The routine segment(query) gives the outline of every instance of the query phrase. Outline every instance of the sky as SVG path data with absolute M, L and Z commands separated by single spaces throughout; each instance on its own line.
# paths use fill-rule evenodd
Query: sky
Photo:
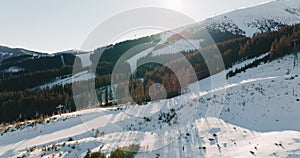
M 241 8 L 257 5 L 265 2 L 268 0 L 87 0 L 28 0 L 24 1 L 20 0 L 1 0 L 0 5 L 0 45 L 5 46 L 23 48 L 36 51 L 51 53 L 71 49 L 79 49 L 83 41 L 92 30 L 102 22 L 119 13 L 136 8 L 147 7 L 157 7 L 171 9 L 186 15 L 195 21 L 201 21 L 208 18 Z

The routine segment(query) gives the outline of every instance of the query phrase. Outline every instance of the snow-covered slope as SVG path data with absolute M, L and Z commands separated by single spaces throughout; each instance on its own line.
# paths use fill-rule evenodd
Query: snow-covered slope
M 206 46 L 205 42 L 210 41 L 207 43 L 213 44 L 216 42 L 222 42 L 227 34 L 221 34 L 226 32 L 231 33 L 236 37 L 244 36 L 251 37 L 256 34 L 258 34 L 276 30 L 284 26 L 296 24 L 300 23 L 300 0 L 278 0 L 247 8 L 244 8 L 223 14 L 212 18 L 207 19 L 198 23 L 179 28 L 172 31 L 168 31 L 158 34 L 159 41 L 155 47 L 149 48 L 141 52 L 137 52 L 136 55 L 131 58 L 127 61 L 131 66 L 132 70 L 135 70 L 137 60 L 150 54 L 153 56 L 157 55 L 187 52 L 199 49 Z M 207 33 L 212 33 L 215 35 L 207 35 Z M 212 37 L 216 41 L 211 41 Z
M 285 25 L 291 25 L 295 24 L 300 23 L 300 0 L 278 0 L 276 1 L 272 1 L 261 5 L 248 8 L 245 8 L 230 12 L 204 21 L 203 24 L 209 28 L 232 32 L 236 34 L 240 34 L 245 35 L 249 37 L 255 35 L 253 34 L 261 33 L 277 29 Z
M 83 51 L 76 49 L 69 49 L 71 50 L 67 50 L 54 53 L 57 54 L 72 54 L 77 55 L 75 54 L 83 53 Z
M 95 74 L 91 73 L 86 70 L 87 71 L 83 71 L 79 73 L 73 75 L 69 75 L 61 77 L 57 77 L 55 81 L 39 86 L 40 88 L 44 88 L 48 87 L 50 88 L 56 85 L 63 85 L 73 83 L 73 82 L 84 81 L 95 78 Z
M 26 55 L 33 56 L 33 57 L 40 56 L 46 56 L 49 54 L 37 52 L 31 51 L 25 49 L 19 48 L 11 48 L 3 46 L 0 46 L 0 65 L 2 61 L 12 58 Z
M 0 157 L 14 157 L 18 156 L 35 157 L 45 156 L 82 157 L 88 150 L 101 152 L 108 154 L 117 147 L 140 144 L 140 151 L 135 157 L 200 157 L 198 156 L 208 157 L 300 157 L 300 127 L 298 121 L 300 117 L 300 91 L 299 80 L 300 68 L 299 61 L 295 54 L 292 54 L 277 60 L 247 70 L 227 80 L 227 84 L 214 90 L 209 88 L 210 77 L 190 86 L 200 85 L 201 91 L 195 95 L 188 94 L 170 99 L 150 103 L 143 106 L 124 106 L 120 108 L 102 109 L 89 109 L 53 117 L 40 124 L 35 125 L 30 123 L 24 124 L 17 128 L 11 127 L 5 132 L 1 131 L 0 142 Z M 220 100 L 218 90 L 226 90 L 225 100 L 221 99 L 224 105 L 220 118 L 205 117 L 208 106 Z M 247 65 L 250 61 L 244 61 Z

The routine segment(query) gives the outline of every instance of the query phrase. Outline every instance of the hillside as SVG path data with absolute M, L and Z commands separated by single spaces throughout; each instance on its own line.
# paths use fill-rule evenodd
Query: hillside
M 251 37 L 256 34 L 277 30 L 279 28 L 286 25 L 291 25 L 295 24 L 300 23 L 300 1 L 296 0 L 276 0 L 274 1 L 268 2 L 260 5 L 248 8 L 245 8 L 237 10 L 205 20 L 203 24 L 209 28 L 215 30 L 227 31 L 231 32 L 235 34 L 243 35 L 249 37 Z
M 0 47 L 0 157 L 83 157 L 89 152 L 100 152 L 108 156 L 114 151 L 126 146 L 137 145 L 140 151 L 134 157 L 212 157 L 289 157 L 294 158 L 300 157 L 300 127 L 298 121 L 300 117 L 300 86 L 299 82 L 300 68 L 299 62 L 300 48 L 300 0 L 278 0 L 252 7 L 237 10 L 184 27 L 137 39 L 129 40 L 99 48 L 90 52 L 84 52 L 77 50 L 69 50 L 52 54 L 47 54 L 16 48 Z M 115 74 L 119 79 L 130 74 L 129 85 L 122 82 L 112 83 L 112 72 L 119 61 L 122 69 Z M 158 82 L 155 94 L 167 99 L 151 101 L 152 97 L 149 93 L 151 86 Z M 185 77 L 186 84 L 179 85 L 177 73 L 167 67 L 170 63 L 176 65 L 179 76 Z M 189 77 L 190 72 L 181 64 L 183 60 L 188 62 L 195 71 L 196 80 Z M 116 91 L 127 93 L 123 88 L 129 88 L 132 100 L 122 97 L 117 98 Z M 145 61 L 157 61 L 156 59 L 166 60 L 166 64 L 147 63 L 141 67 L 136 66 Z M 58 115 L 57 105 L 63 105 L 63 114 Z M 79 61 L 78 70 L 74 72 L 73 65 L 75 60 Z M 213 69 L 208 69 L 208 62 L 216 65 Z M 103 49 L 104 51 L 99 61 L 96 59 Z M 80 104 L 75 104 L 75 98 L 79 100 Z M 216 49 L 220 56 L 213 54 Z M 223 63 L 217 63 L 218 59 L 222 59 Z M 76 85 L 80 90 L 74 92 Z M 90 63 L 97 63 L 94 68 Z M 203 55 L 211 55 L 204 59 Z M 165 96 L 160 96 L 162 90 Z M 183 55 L 177 58 L 177 54 Z M 217 80 L 221 76 L 222 80 Z
M 19 48 L 14 48 L 12 49 L 8 47 L 2 46 L 0 46 L 0 63 L 5 60 L 12 58 L 23 56 L 46 56 L 49 54 L 38 52 L 30 51 L 25 49 Z
M 189 37 L 195 47 L 196 48 L 185 48 L 187 44 L 186 44 L 180 39 L 176 41 L 171 45 L 175 50 L 180 51 L 199 48 L 199 41 L 198 36 L 201 35 L 201 29 L 204 27 L 209 32 L 216 43 L 228 40 L 229 39 L 241 37 L 245 36 L 248 37 L 252 37 L 253 35 L 276 30 L 281 27 L 288 25 L 292 25 L 300 23 L 300 1 L 296 0 L 276 0 L 248 8 L 244 8 L 236 10 L 214 17 L 207 19 L 196 24 L 192 24 L 175 30 L 176 32 L 180 33 Z M 11 48 L 1 46 L 0 51 L 0 62 L 6 59 L 23 55 L 47 55 L 46 53 L 42 53 L 16 48 L 13 49 Z M 155 35 L 156 40 L 159 40 L 161 45 L 162 44 L 166 43 L 168 39 L 170 39 L 173 34 L 167 31 L 159 34 Z M 142 43 L 147 41 L 143 40 L 145 37 L 138 40 L 130 40 L 126 42 L 122 42 L 117 44 L 112 47 L 108 46 L 109 52 L 114 52 L 112 48 L 118 48 L 118 45 L 124 44 L 131 45 L 131 43 Z M 70 54 L 85 53 L 76 49 L 53 53 L 57 55 L 66 54 Z M 160 54 L 158 50 L 153 54 Z M 165 52 L 162 49 L 161 52 Z
M 18 128 L 12 127 L 0 136 L 0 157 L 21 156 L 30 157 L 58 155 L 65 157 L 84 156 L 88 150 L 95 151 L 100 150 L 107 155 L 118 146 L 126 146 L 137 142 L 140 146 L 140 151 L 135 157 L 168 157 L 172 155 L 176 157 L 192 157 L 200 155 L 208 157 L 300 157 L 300 129 L 297 122 L 299 118 L 299 81 L 300 65 L 295 53 L 248 70 L 228 79 L 226 85 L 213 90 L 209 89 L 210 78 L 197 82 L 202 90 L 197 94 L 188 94 L 170 99 L 157 102 L 153 102 L 143 106 L 126 107 L 121 105 L 120 108 L 100 109 L 90 109 L 53 117 L 47 121 L 36 125 L 28 123 L 20 126 Z M 222 98 L 217 91 L 226 90 L 223 110 L 219 118 L 206 118 L 207 107 Z M 45 147 L 50 147 L 49 151 L 44 151 Z M 34 147 L 31 152 L 27 151 L 30 147 Z M 174 117 L 167 117 L 164 113 Z M 249 60 L 244 62 L 249 65 Z M 74 140 L 68 141 L 69 137 Z M 55 143 L 55 149 L 52 148 Z
M 105 65 L 105 66 L 97 68 L 96 75 L 102 75 L 110 73 L 115 62 L 128 50 L 138 45 L 148 43 L 153 43 L 156 45 L 130 55 L 127 62 L 133 70 L 139 59 L 140 59 L 146 56 L 156 56 L 181 52 L 191 52 L 205 47 L 210 44 L 219 43 L 229 40 L 245 37 L 251 37 L 257 34 L 263 33 L 276 30 L 284 26 L 297 24 L 300 23 L 300 1 L 296 0 L 279 0 L 265 3 L 260 5 L 233 11 L 193 24 L 179 28 L 174 30 L 176 33 L 169 31 L 163 32 L 152 36 L 121 42 L 114 45 L 110 45 L 96 49 L 94 52 L 96 54 L 105 49 L 99 64 Z M 64 66 L 69 66 L 73 64 L 76 55 L 86 53 L 79 50 L 69 50 L 55 53 L 50 55 L 49 54 L 30 51 L 25 49 L 2 47 L 1 45 L 0 50 L 0 77 L 7 77 L 16 76 L 23 74 L 33 73 L 39 71 L 47 71 L 51 69 L 60 69 Z M 63 71 L 61 76 L 53 76 L 43 81 L 41 81 L 43 85 L 50 82 L 61 83 L 55 79 L 62 78 L 67 75 L 71 75 L 71 71 Z M 94 58 L 93 53 L 88 51 L 90 58 Z M 35 86 L 29 88 L 40 86 L 36 84 Z M 210 37 L 206 35 L 208 33 Z

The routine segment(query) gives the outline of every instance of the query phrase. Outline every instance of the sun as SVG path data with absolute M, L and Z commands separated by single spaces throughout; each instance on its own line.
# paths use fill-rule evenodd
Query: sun
M 183 7 L 183 1 L 181 0 L 165 0 L 166 7 L 169 9 L 176 10 L 177 11 L 181 11 Z

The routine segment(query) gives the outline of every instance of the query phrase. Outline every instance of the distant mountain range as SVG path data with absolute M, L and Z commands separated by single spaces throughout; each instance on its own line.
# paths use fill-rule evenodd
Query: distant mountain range
M 180 38 L 174 36 L 174 33 L 168 31 L 149 37 L 126 41 L 115 44 L 113 47 L 107 47 L 103 55 L 103 61 L 108 61 L 110 62 L 114 60 L 131 47 L 137 44 L 140 44 L 151 41 L 160 44 L 167 44 L 179 51 L 187 51 L 199 49 L 202 41 L 201 36 L 204 27 L 206 29 L 216 43 L 225 41 L 229 39 L 244 37 L 251 37 L 257 34 L 275 30 L 284 26 L 296 24 L 300 23 L 300 0 L 279 0 L 277 1 L 273 1 L 256 6 L 237 10 L 230 12 L 211 18 L 205 20 L 201 22 L 183 27 L 176 30 L 177 32 L 187 36 L 194 47 L 190 47 Z M 0 46 L 0 73 L 11 73 L 23 71 L 30 69 L 33 71 L 47 69 L 47 65 L 52 65 L 49 69 L 55 67 L 54 64 L 61 66 L 63 62 L 61 56 L 65 56 L 70 59 L 67 65 L 72 65 L 71 59 L 74 59 L 76 54 L 85 52 L 75 49 L 49 54 L 41 52 L 37 52 L 19 48 L 11 48 Z M 147 55 L 158 55 L 164 53 L 173 53 L 168 51 L 163 47 L 153 47 L 137 53 L 137 55 L 132 55 L 132 58 L 127 61 L 131 65 L 135 65 L 138 59 Z M 23 65 L 31 65 L 36 68 L 31 68 Z M 39 68 L 36 66 L 40 63 L 44 64 Z M 44 61 L 42 62 L 36 62 L 36 60 Z M 51 64 L 47 64 L 47 62 L 51 62 Z
M 11 48 L 3 46 L 0 46 L 0 63 L 5 60 L 16 57 L 28 55 L 31 56 L 46 56 L 49 54 L 38 52 L 32 51 L 20 48 Z
M 100 151 L 106 155 L 110 155 L 115 148 L 135 143 L 139 146 L 136 157 L 291 157 L 300 157 L 300 127 L 297 122 L 299 118 L 300 88 L 299 84 L 300 64 L 299 56 L 300 44 L 300 0 L 271 1 L 257 6 L 234 11 L 205 20 L 201 22 L 176 29 L 179 34 L 168 31 L 159 34 L 121 42 L 107 47 L 101 47 L 91 52 L 83 52 L 79 50 L 69 50 L 50 54 L 18 48 L 0 47 L 0 157 L 41 157 L 45 156 L 80 157 L 92 154 L 89 152 Z M 102 103 L 115 98 L 115 91 L 123 91 L 122 83 L 112 84 L 110 75 L 116 63 L 131 48 L 146 43 L 152 44 L 128 53 L 123 62 L 136 71 L 129 83 L 130 95 L 142 104 L 147 102 L 147 86 L 156 83 L 163 84 L 165 93 L 176 91 L 168 99 L 153 101 L 141 106 L 130 106 L 121 102 L 117 108 L 89 108 L 97 104 L 97 100 Z M 182 60 L 174 62 L 173 53 L 181 52 L 192 65 L 199 81 L 191 82 L 186 88 L 179 86 L 172 72 L 159 65 L 139 67 L 144 73 L 138 74 L 137 63 L 146 58 L 165 58 L 179 67 Z M 214 51 L 206 51 L 210 43 L 205 42 L 210 37 L 202 38 L 207 31 L 218 46 L 224 62 L 227 66 L 225 71 L 217 66 L 213 74 L 207 72 L 206 64 L 220 58 L 211 55 L 209 60 L 202 60 L 200 52 L 210 53 Z M 95 71 L 81 62 L 75 75 L 73 69 L 75 58 L 84 61 L 82 56 L 98 64 Z M 213 81 L 221 76 L 225 78 L 226 73 L 226 83 L 213 85 Z M 198 86 L 202 88 L 194 94 L 188 91 Z M 55 115 L 59 106 L 60 110 L 72 113 Z M 73 85 L 78 85 L 80 92 L 73 91 Z M 94 84 L 84 81 L 96 77 Z M 102 50 L 104 50 L 99 62 L 97 56 Z M 20 123 L 14 122 L 33 119 L 37 120 Z M 121 79 L 125 74 L 117 73 Z M 188 77 L 190 73 L 179 73 Z M 181 67 L 180 71 L 186 71 L 185 67 Z M 92 89 L 97 88 L 97 95 Z M 12 125 L 4 126 L 9 121 Z M 281 27 L 299 24 L 292 27 Z M 211 113 L 217 113 L 209 118 Z M 113 92 L 112 87 L 117 87 Z

